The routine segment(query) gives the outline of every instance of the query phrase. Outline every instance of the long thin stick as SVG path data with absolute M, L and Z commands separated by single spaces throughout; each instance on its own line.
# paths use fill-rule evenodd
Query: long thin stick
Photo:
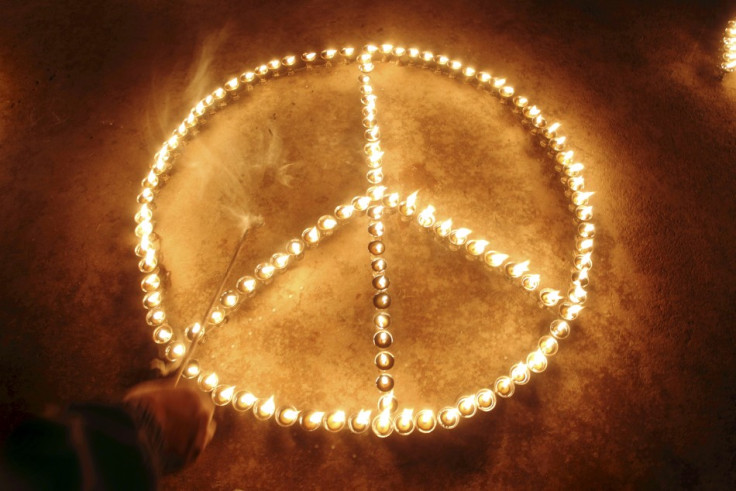
M 175 388 L 181 379 L 183 372 L 191 359 L 194 351 L 202 337 L 204 333 L 204 327 L 209 316 L 226 283 L 230 273 L 243 246 L 249 229 L 247 227 L 243 233 L 232 257 L 226 269 L 219 286 L 215 292 L 204 315 L 200 324 L 200 330 L 195 336 L 190 345 L 189 349 L 178 370 L 174 385 Z

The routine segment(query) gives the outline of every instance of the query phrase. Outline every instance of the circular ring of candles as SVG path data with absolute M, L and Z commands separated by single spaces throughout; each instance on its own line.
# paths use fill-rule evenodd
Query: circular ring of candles
M 144 275 L 141 285 L 147 324 L 153 327 L 153 341 L 161 346 L 164 359 L 177 364 L 191 349 L 181 339 L 195 343 L 205 328 L 198 323 L 184 329 L 170 326 L 165 311 L 165 287 L 161 272 L 161 241 L 155 230 L 155 200 L 185 142 L 198 133 L 197 129 L 214 113 L 236 99 L 239 91 L 253 89 L 261 83 L 317 66 L 330 66 L 336 59 L 346 63 L 358 62 L 365 161 L 368 168 L 366 178 L 370 186 L 367 192 L 336 208 L 333 214 L 322 216 L 267 261 L 258 265 L 252 274 L 240 277 L 233 289 L 218 292 L 220 304 L 205 315 L 206 324 L 213 327 L 223 324 L 236 308 L 279 273 L 287 270 L 310 249 L 332 236 L 342 223 L 364 213 L 370 221 L 368 226 L 375 307 L 382 309 L 389 307 L 388 280 L 384 273 L 387 266 L 382 238 L 386 232 L 385 217 L 397 212 L 402 219 L 415 221 L 438 240 L 448 242 L 451 250 L 459 250 L 505 276 L 525 290 L 534 291 L 541 286 L 541 277 L 529 271 L 529 261 L 509 260 L 508 254 L 488 249 L 489 242 L 463 227 L 454 228 L 451 218 L 438 218 L 436 209 L 430 205 L 418 210 L 416 192 L 406 197 L 383 186 L 381 134 L 377 116 L 377 97 L 371 78 L 376 62 L 431 68 L 437 73 L 476 87 L 508 104 L 548 152 L 571 204 L 576 227 L 570 286 L 562 289 L 541 288 L 538 293 L 542 308 L 557 309 L 559 316 L 526 359 L 511 368 L 510 374 L 499 377 L 491 386 L 479 389 L 475 394 L 461 397 L 455 407 L 445 407 L 436 413 L 428 408 L 415 414 L 408 409 L 398 412 L 398 402 L 393 393 L 394 379 L 386 373 L 394 364 L 393 354 L 380 350 L 373 361 L 382 373 L 375 382 L 380 390 L 378 415 L 365 410 L 347 415 L 343 410 L 304 412 L 290 406 L 276 408 L 273 398 L 261 399 L 246 391 L 222 384 L 214 372 L 203 373 L 197 360 L 185 359 L 182 375 L 196 380 L 201 390 L 209 392 L 216 405 L 231 405 L 238 411 L 252 410 L 258 420 L 267 420 L 274 416 L 279 425 L 290 426 L 297 422 L 309 432 L 321 427 L 329 431 L 339 431 L 346 427 L 355 433 L 365 433 L 370 427 L 379 438 L 393 433 L 408 434 L 415 428 L 421 433 L 431 432 L 437 425 L 453 429 L 462 418 L 493 410 L 498 398 L 512 397 L 516 386 L 528 383 L 531 374 L 545 371 L 549 358 L 559 350 L 559 341 L 570 336 L 570 321 L 577 318 L 587 297 L 595 233 L 592 207 L 589 203 L 593 193 L 585 190 L 584 165 L 575 160 L 558 123 L 549 124 L 539 108 L 522 96 L 502 77 L 495 77 L 444 55 L 387 44 L 379 45 L 367 44 L 362 51 L 349 47 L 305 53 L 272 60 L 227 81 L 197 103 L 156 153 L 136 200 L 139 206 L 135 214 L 136 255 L 141 258 L 138 267 Z M 389 313 L 381 310 L 373 318 L 375 347 L 384 350 L 392 344 L 394 337 L 386 330 L 392 322 Z M 732 21 L 726 30 L 723 70 L 736 69 L 736 24 Z

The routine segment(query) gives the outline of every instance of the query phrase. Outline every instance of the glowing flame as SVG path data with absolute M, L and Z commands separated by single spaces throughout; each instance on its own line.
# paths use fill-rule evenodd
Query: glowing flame
M 562 125 L 558 122 L 556 122 L 547 127 L 546 132 L 549 134 L 554 134 L 561 126 Z
M 287 268 L 290 258 L 288 254 L 281 253 L 277 253 L 272 257 L 271 261 L 273 266 L 281 270 Z
M 528 260 L 523 262 L 514 264 L 510 263 L 507 270 L 508 273 L 511 277 L 516 278 L 521 277 L 524 273 L 528 271 L 530 262 Z
M 221 390 L 217 395 L 218 399 L 222 401 L 230 401 L 232 398 L 234 394 L 234 386 L 230 386 Z
M 465 243 L 468 237 L 472 232 L 472 230 L 465 228 L 460 228 L 452 231 L 449 237 L 450 242 L 455 245 L 461 245 Z
M 377 186 L 375 186 L 370 188 L 368 193 L 371 199 L 375 201 L 375 200 L 379 200 L 382 199 L 388 187 L 381 185 Z
M 509 255 L 493 251 L 490 251 L 485 254 L 484 259 L 487 264 L 492 267 L 498 267 L 502 266 L 504 262 L 508 259 Z
M 186 351 L 186 347 L 181 343 L 178 343 L 173 346 L 172 350 L 173 356 L 174 354 L 177 358 L 184 355 Z
M 280 413 L 279 418 L 283 423 L 288 424 L 295 422 L 298 416 L 298 411 L 292 408 L 284 408 Z
M 557 304 L 562 298 L 558 290 L 550 289 L 545 289 L 540 292 L 540 298 L 542 302 L 545 306 L 553 306 Z
M 244 277 L 239 280 L 238 285 L 241 291 L 245 293 L 252 293 L 255 291 L 257 284 L 255 279 L 251 277 Z
M 371 415 L 371 411 L 369 410 L 360 410 L 358 414 L 355 419 L 355 423 L 356 423 L 362 426 L 365 426 L 369 424 Z
M 432 410 L 423 410 L 418 413 L 417 418 L 417 423 L 424 428 L 431 426 L 434 422 L 434 415 Z
M 214 387 L 218 384 L 219 379 L 216 373 L 213 372 L 204 379 L 202 384 L 206 389 L 210 389 Z
M 237 294 L 233 292 L 226 292 L 228 293 L 224 294 L 221 300 L 222 304 L 227 307 L 231 308 L 235 306 L 238 302 L 239 298 Z
M 274 396 L 271 396 L 264 404 L 260 406 L 260 410 L 263 415 L 267 415 L 269 416 L 273 414 L 275 410 Z
M 398 206 L 400 197 L 398 192 L 394 192 L 385 197 L 384 202 L 384 204 L 390 208 L 394 208 Z
M 587 293 L 583 287 L 579 284 L 576 284 L 575 286 L 569 294 L 569 299 L 576 303 L 581 303 L 587 297 Z
M 448 236 L 452 230 L 452 220 L 453 219 L 449 218 L 438 224 L 435 228 L 435 232 L 439 237 L 444 238 Z
M 313 244 L 317 243 L 319 241 L 320 235 L 318 229 L 315 227 L 310 227 L 306 233 L 304 238 L 308 243 Z
M 186 367 L 186 372 L 189 377 L 194 377 L 198 375 L 200 371 L 199 366 L 197 363 L 191 363 Z
M 592 192 L 575 191 L 571 197 L 573 204 L 578 205 L 584 205 L 588 203 L 589 198 L 593 196 L 596 193 Z
M 537 274 L 531 274 L 529 275 L 525 275 L 522 279 L 522 284 L 523 288 L 529 291 L 533 291 L 539 286 L 540 280 L 540 276 Z
M 223 312 L 219 310 L 213 310 L 210 315 L 210 322 L 216 325 L 221 323 L 224 321 L 225 317 Z
M 460 399 L 458 406 L 458 410 L 463 414 L 468 415 L 472 414 L 475 410 L 475 401 L 473 396 L 465 396 Z
M 251 393 L 246 392 L 239 396 L 237 403 L 241 407 L 248 408 L 252 406 L 257 400 L 256 396 Z
M 473 256 L 479 256 L 485 252 L 485 250 L 490 243 L 486 240 L 473 240 L 468 242 L 466 248 L 469 254 Z
M 328 415 L 325 421 L 325 426 L 327 430 L 332 431 L 338 431 L 345 427 L 346 419 L 346 415 L 344 411 L 338 410 Z
M 359 211 L 364 211 L 367 209 L 371 202 L 371 198 L 367 196 L 359 196 L 355 201 L 354 207 Z
M 320 412 L 314 412 L 309 415 L 308 420 L 311 424 L 316 426 L 321 424 L 322 421 L 324 417 L 324 412 L 318 411 Z
M 435 209 L 432 205 L 428 205 L 425 209 L 420 212 L 417 218 L 419 225 L 425 228 L 429 228 L 433 225 L 435 221 L 435 217 L 434 215 Z

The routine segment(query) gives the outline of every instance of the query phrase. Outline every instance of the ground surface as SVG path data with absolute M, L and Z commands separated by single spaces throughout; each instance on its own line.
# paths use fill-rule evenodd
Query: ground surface
M 128 387 L 151 375 L 147 366 L 156 353 L 143 320 L 132 234 L 134 199 L 153 152 L 196 100 L 231 75 L 292 51 L 386 40 L 445 53 L 504 76 L 553 118 L 558 119 L 587 168 L 599 232 L 588 308 L 548 370 L 491 413 L 462 423 L 456 430 L 387 440 L 285 430 L 230 411 L 218 411 L 219 430 L 209 450 L 193 468 L 162 481 L 166 489 L 476 487 L 733 487 L 735 478 L 734 285 L 736 110 L 736 75 L 720 79 L 716 70 L 723 28 L 736 9 L 724 3 L 614 2 L 374 2 L 359 6 L 336 2 L 10 2 L 0 19 L 0 191 L 2 271 L 0 357 L 2 435 L 26 413 L 74 400 L 117 401 Z M 261 215 L 265 226 L 254 233 L 235 269 L 245 272 L 301 229 L 362 188 L 361 139 L 355 66 L 339 67 L 273 82 L 216 117 L 182 158 L 180 169 L 162 193 L 160 223 L 172 285 L 170 307 L 174 322 L 184 326 L 202 312 L 237 240 L 237 219 L 244 214 Z M 494 246 L 528 258 L 552 285 L 562 284 L 572 243 L 572 225 L 550 167 L 505 107 L 469 88 L 418 70 L 380 66 L 376 73 L 389 179 L 404 191 L 419 189 L 441 212 L 494 239 Z M 373 397 L 365 243 L 365 231 L 357 223 L 301 264 L 203 347 L 200 358 L 233 383 L 301 405 L 359 407 Z M 409 406 L 444 405 L 461 393 L 487 384 L 531 348 L 550 319 L 514 288 L 431 243 L 413 229 L 392 220 L 387 238 L 396 313 L 397 392 Z

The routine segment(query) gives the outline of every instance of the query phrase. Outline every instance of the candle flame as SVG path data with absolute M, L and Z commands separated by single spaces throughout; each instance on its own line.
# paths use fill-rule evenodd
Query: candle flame
M 213 372 L 204 379 L 204 385 L 209 388 L 216 386 L 219 380 L 217 374 Z
M 510 257 L 506 254 L 493 251 L 489 251 L 485 256 L 485 260 L 488 265 L 492 267 L 499 267 Z
M 358 414 L 355 419 L 355 422 L 361 425 L 367 425 L 370 421 L 371 411 L 369 410 L 360 410 Z
M 295 409 L 291 408 L 286 408 L 280 412 L 280 419 L 281 419 L 288 423 L 291 423 L 295 421 L 297 417 L 298 413 Z
M 308 418 L 309 422 L 315 425 L 319 425 L 321 423 L 325 413 L 320 411 L 316 411 L 316 412 L 311 413 Z
M 268 415 L 272 415 L 275 410 L 274 396 L 271 396 L 261 407 L 261 412 Z
M 257 400 L 257 398 L 251 393 L 246 392 L 241 395 L 238 399 L 238 403 L 243 407 L 251 407 Z
M 434 223 L 435 219 L 434 215 L 435 209 L 432 205 L 428 205 L 425 209 L 420 212 L 417 218 L 418 223 L 423 227 L 428 228 L 426 227 L 431 227 Z
M 387 189 L 387 187 L 382 185 L 378 185 L 380 186 L 375 186 L 371 188 L 370 187 L 369 193 L 370 197 L 374 200 L 379 200 L 384 197 L 385 192 Z
M 340 410 L 339 410 L 332 414 L 330 418 L 333 423 L 337 424 L 341 424 L 345 422 L 346 420 L 346 415 L 344 411 Z
M 478 256 L 484 253 L 489 243 L 487 240 L 478 239 L 480 240 L 476 240 L 468 242 L 467 249 L 470 254 L 474 256 Z
M 186 351 L 186 347 L 181 343 L 177 343 L 172 349 L 172 353 L 177 357 L 180 357 L 184 355 Z
M 234 386 L 230 386 L 221 390 L 218 395 L 221 400 L 226 401 L 232 399 L 234 392 Z
M 452 220 L 453 219 L 449 218 L 437 225 L 436 229 L 436 233 L 441 237 L 445 237 L 451 233 L 452 229 Z
M 529 268 L 528 268 L 530 261 L 526 260 L 526 261 L 519 263 L 513 265 L 511 269 L 511 276 L 516 277 L 520 277 L 523 273 L 527 272 Z
M 386 197 L 386 205 L 390 207 L 390 208 L 394 208 L 398 206 L 400 197 L 398 192 L 393 192 L 395 193 L 392 193 Z

